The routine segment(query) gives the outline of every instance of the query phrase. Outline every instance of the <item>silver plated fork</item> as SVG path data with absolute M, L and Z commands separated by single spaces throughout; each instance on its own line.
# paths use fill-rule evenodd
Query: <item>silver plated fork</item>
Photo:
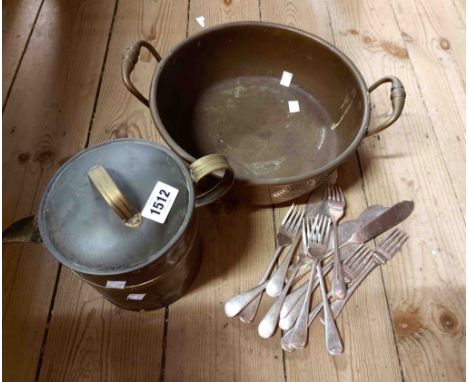
M 308 335 L 308 316 L 310 308 L 310 299 L 312 294 L 315 271 L 320 262 L 326 253 L 330 232 L 330 219 L 324 215 L 318 214 L 313 222 L 310 217 L 306 218 L 303 228 L 303 233 L 307 238 L 307 254 L 312 260 L 309 280 L 308 285 L 298 318 L 295 323 L 291 336 L 291 343 L 294 348 L 303 348 L 307 345 Z
M 354 264 L 346 264 L 343 268 L 345 275 L 345 279 L 350 281 L 350 285 L 346 298 L 341 300 L 336 300 L 331 303 L 332 314 L 335 319 L 338 317 L 348 300 L 363 281 L 378 265 L 383 265 L 394 256 L 401 248 L 408 238 L 406 234 L 397 228 L 388 235 L 386 239 L 381 243 L 372 252 L 366 245 L 359 249 L 360 255 L 356 256 L 354 260 Z M 291 344 L 291 329 L 283 335 L 281 340 L 282 348 L 286 351 L 293 351 L 294 349 Z M 308 325 L 310 325 L 320 312 L 323 306 L 322 301 L 312 309 L 309 315 Z M 321 319 L 322 325 L 324 322 L 324 318 L 322 315 Z M 330 292 L 328 298 L 332 297 Z
M 299 300 L 302 300 L 307 288 L 307 280 L 295 290 L 288 294 L 282 307 L 281 313 L 280 317 L 283 318 L 289 315 L 292 310 L 296 305 Z M 361 248 L 364 244 L 351 244 L 346 246 L 340 251 L 340 255 L 342 262 L 349 261 L 356 253 L 357 249 Z M 326 254 L 326 255 L 322 263 L 323 274 L 326 275 L 333 270 L 333 260 L 328 258 L 327 257 L 330 252 Z M 315 289 L 319 284 L 318 277 L 316 277 L 313 287 Z M 325 265 L 324 266 L 323 262 L 329 260 Z M 298 277 L 302 276 L 300 273 Z
M 371 272 L 379 266 L 386 264 L 387 261 L 391 260 L 394 256 L 401 248 L 408 238 L 408 235 L 399 229 L 394 229 L 387 237 L 372 253 L 368 265 L 359 275 L 349 289 L 345 299 L 340 300 L 336 300 L 331 303 L 331 308 L 334 318 L 338 317 L 346 303 L 350 300 L 349 299 L 356 290 Z
M 245 292 L 235 296 L 225 303 L 224 307 L 225 313 L 228 317 L 233 317 L 241 313 L 240 319 L 244 322 L 248 323 L 252 322 L 255 317 L 264 290 L 271 272 L 283 248 L 289 245 L 295 246 L 294 240 L 301 225 L 304 212 L 304 208 L 293 204 L 286 213 L 282 221 L 276 237 L 276 250 L 266 270 L 257 285 L 257 286 Z
M 299 270 L 303 264 L 305 259 L 307 256 L 307 238 L 303 233 L 302 238 L 302 253 L 295 264 L 290 278 L 287 282 L 280 295 L 272 305 L 269 309 L 266 314 L 261 321 L 258 327 L 258 332 L 261 337 L 265 338 L 269 338 L 275 333 L 277 326 L 279 318 L 282 305 L 287 294 Z
M 333 223 L 334 239 L 334 268 L 332 284 L 332 294 L 335 298 L 340 299 L 344 298 L 346 295 L 346 286 L 343 273 L 338 240 L 338 233 L 337 228 L 338 222 L 344 214 L 345 200 L 342 190 L 337 184 L 329 184 L 327 190 L 327 201 L 329 208 L 329 215 Z
M 364 267 L 367 263 L 365 258 L 370 256 L 370 249 L 362 245 L 360 245 L 353 253 L 347 256 L 343 262 L 343 271 L 345 275 L 345 280 L 347 283 L 351 283 Z M 305 294 L 305 289 L 301 287 L 304 291 L 296 301 L 294 305 L 290 309 L 287 315 L 280 316 L 279 327 L 283 330 L 288 330 L 293 326 L 299 315 Z M 317 287 L 320 281 L 316 277 L 313 287 Z M 323 267 L 324 274 L 332 267 Z M 331 292 L 329 292 L 327 296 L 331 297 Z
M 367 246 L 361 245 L 351 257 L 350 255 L 349 261 L 345 263 L 343 268 L 346 281 L 350 283 L 356 279 L 365 267 L 371 256 L 371 250 Z M 286 331 L 281 338 L 281 345 L 284 351 L 292 352 L 297 349 L 291 344 L 292 329 Z M 310 326 L 312 322 L 320 312 L 323 306 L 323 301 L 321 301 L 311 311 L 308 318 L 308 325 Z M 331 291 L 326 295 L 329 300 L 332 296 L 332 292 Z

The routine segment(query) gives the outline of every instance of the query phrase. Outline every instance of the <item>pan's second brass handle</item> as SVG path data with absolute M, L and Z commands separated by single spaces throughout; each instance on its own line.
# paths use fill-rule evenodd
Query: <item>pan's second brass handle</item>
M 225 171 L 219 182 L 211 189 L 195 197 L 195 205 L 198 207 L 214 202 L 224 196 L 232 187 L 234 182 L 234 172 L 226 158 L 226 157 L 220 154 L 210 154 L 196 160 L 190 166 L 190 171 L 192 179 L 196 184 L 203 178 L 210 174 L 220 171 Z
M 376 82 L 369 88 L 369 92 L 371 92 L 381 85 L 388 82 L 392 83 L 391 89 L 391 93 L 390 97 L 392 105 L 392 115 L 383 123 L 379 126 L 373 129 L 367 131 L 367 136 L 371 136 L 380 132 L 394 123 L 400 116 L 404 107 L 405 102 L 406 94 L 404 87 L 402 83 L 397 77 L 393 76 L 387 76 L 382 78 Z
M 148 99 L 143 96 L 136 88 L 130 79 L 130 75 L 138 61 L 139 54 L 141 47 L 147 48 L 152 54 L 155 58 L 158 63 L 161 59 L 161 57 L 154 47 L 148 42 L 143 40 L 139 40 L 129 47 L 122 58 L 121 65 L 121 72 L 123 81 L 127 89 L 138 99 L 145 105 L 149 108 L 149 103 Z
M 114 182 L 106 170 L 101 166 L 97 165 L 88 170 L 88 175 L 91 181 L 106 202 L 127 226 L 134 228 L 138 227 L 142 221 L 142 217 L 140 212 L 132 206 Z

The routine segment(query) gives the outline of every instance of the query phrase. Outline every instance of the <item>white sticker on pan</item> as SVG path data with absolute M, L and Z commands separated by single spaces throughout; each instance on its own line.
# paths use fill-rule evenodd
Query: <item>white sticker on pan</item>
M 126 283 L 126 281 L 118 281 L 108 280 L 106 283 L 106 288 L 115 289 L 122 289 L 125 287 Z
M 127 300 L 132 300 L 139 301 L 143 300 L 146 295 L 147 294 L 130 294 L 127 296 Z
M 288 101 L 288 104 L 290 113 L 296 113 L 300 111 L 299 102 L 296 100 L 292 101 Z
M 283 71 L 280 83 L 280 85 L 287 87 L 289 87 L 293 77 L 293 74 L 289 72 L 285 71 Z
M 205 18 L 204 16 L 200 16 L 196 18 L 196 20 L 201 27 L 205 27 Z
M 162 224 L 165 223 L 167 217 L 178 194 L 179 190 L 163 182 L 158 181 L 155 186 L 146 203 L 142 211 L 142 216 L 146 218 Z

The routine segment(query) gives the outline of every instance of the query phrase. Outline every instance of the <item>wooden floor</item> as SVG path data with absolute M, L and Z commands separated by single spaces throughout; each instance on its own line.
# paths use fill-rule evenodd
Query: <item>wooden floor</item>
M 352 299 L 338 322 L 347 349 L 344 355 L 333 358 L 325 352 L 321 324 L 313 324 L 308 349 L 290 354 L 281 352 L 278 335 L 267 341 L 256 336 L 256 325 L 246 326 L 224 316 L 223 301 L 253 285 L 273 252 L 275 227 L 286 208 L 256 208 L 227 201 L 202 211 L 204 254 L 202 269 L 188 295 L 166 309 L 138 314 L 116 308 L 61 266 L 42 247 L 33 244 L 3 246 L 3 381 L 352 381 L 461 381 L 465 379 L 465 24 L 465 0 L 68 0 L 4 0 L 3 11 L 3 226 L 37 211 L 40 196 L 49 178 L 66 159 L 85 147 L 113 138 L 138 137 L 160 142 L 148 110 L 125 90 L 120 78 L 120 58 L 126 47 L 138 39 L 148 39 L 163 55 L 178 42 L 202 29 L 194 18 L 204 15 L 207 26 L 238 20 L 262 20 L 296 26 L 320 36 L 339 47 L 353 60 L 369 84 L 387 74 L 397 75 L 405 84 L 407 95 L 405 112 L 396 124 L 378 136 L 366 139 L 356 154 L 338 171 L 339 183 L 345 190 L 348 203 L 347 217 L 355 217 L 368 204 L 388 205 L 404 199 L 416 200 L 415 212 L 401 227 L 412 237 L 394 261 L 373 273 Z M 134 75 L 135 83 L 146 95 L 155 64 L 147 52 L 143 52 Z M 389 106 L 388 89 L 373 92 L 373 125 L 385 119 Z

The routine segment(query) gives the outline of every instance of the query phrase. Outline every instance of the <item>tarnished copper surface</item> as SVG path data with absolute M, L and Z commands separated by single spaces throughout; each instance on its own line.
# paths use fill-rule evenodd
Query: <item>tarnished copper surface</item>
M 197 224 L 194 218 L 185 233 L 173 248 L 165 255 L 165 261 L 158 264 L 152 264 L 146 267 L 139 272 L 133 272 L 129 274 L 109 277 L 87 275 L 81 273 L 77 275 L 106 297 L 112 303 L 123 308 L 133 310 L 150 310 L 157 309 L 170 304 L 180 298 L 193 281 L 199 269 L 201 258 L 201 248 Z M 105 288 L 106 281 L 111 279 L 117 281 L 127 280 L 137 283 L 122 289 Z M 127 298 L 131 294 L 145 294 L 142 300 L 131 300 Z
M 156 127 L 169 146 L 182 158 L 189 163 L 202 156 L 211 153 L 222 153 L 227 157 L 235 171 L 239 196 L 255 204 L 273 204 L 287 201 L 311 191 L 352 154 L 366 135 L 378 132 L 395 122 L 403 109 L 405 93 L 400 81 L 392 76 L 385 77 L 372 86 L 371 90 L 386 82 L 392 82 L 391 97 L 393 112 L 387 121 L 369 133 L 370 97 L 368 88 L 361 74 L 350 60 L 338 49 L 321 38 L 288 26 L 249 21 L 220 25 L 203 31 L 178 44 L 161 61 L 158 54 L 153 55 L 160 62 L 153 78 L 148 101 L 135 89 L 129 76 L 136 62 L 123 57 L 122 72 L 125 84 L 133 94 L 150 108 Z M 286 87 L 279 83 L 284 70 L 293 74 L 292 83 Z M 300 112 L 289 112 L 288 101 L 299 101 Z M 147 44 L 140 41 L 128 50 L 134 53 Z

